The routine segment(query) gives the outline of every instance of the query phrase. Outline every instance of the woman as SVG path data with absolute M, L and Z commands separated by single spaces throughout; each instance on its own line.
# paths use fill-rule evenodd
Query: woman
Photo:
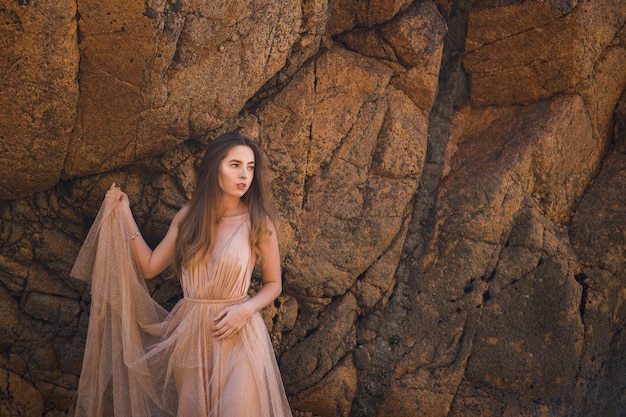
M 210 143 L 198 171 L 196 188 L 191 201 L 176 214 L 164 238 L 154 250 L 145 243 L 131 212 L 128 196 L 113 185 L 107 194 L 101 210 L 112 214 L 101 216 L 94 225 L 100 235 L 97 245 L 104 269 L 113 256 L 101 254 L 117 251 L 105 249 L 116 245 L 115 229 L 127 234 L 125 241 L 136 267 L 145 279 L 152 278 L 171 266 L 181 282 L 184 297 L 168 315 L 151 299 L 147 301 L 145 287 L 127 283 L 125 278 L 102 278 L 117 287 L 99 290 L 112 295 L 96 310 L 108 312 L 100 319 L 90 317 L 90 326 L 79 390 L 77 417 L 82 412 L 92 417 L 100 412 L 100 403 L 112 397 L 116 415 L 127 416 L 172 414 L 182 417 L 231 417 L 291 416 L 267 331 L 259 312 L 279 295 L 282 289 L 280 263 L 274 216 L 269 201 L 268 174 L 265 160 L 257 144 L 239 133 L 227 133 Z M 112 350 L 120 348 L 124 366 L 115 363 L 116 353 L 103 365 L 101 357 L 112 349 L 102 348 L 103 330 L 120 328 L 119 335 L 112 331 L 111 338 L 120 340 Z M 253 269 L 259 261 L 264 285 L 252 298 L 247 295 Z M 103 369 L 110 374 L 110 382 L 102 383 Z M 94 262 L 92 273 L 95 277 L 98 263 Z M 87 360 L 101 361 L 97 367 Z M 130 299 L 122 301 L 126 294 L 131 294 Z M 92 282 L 92 299 L 96 292 Z M 102 321 L 92 326 L 91 320 Z

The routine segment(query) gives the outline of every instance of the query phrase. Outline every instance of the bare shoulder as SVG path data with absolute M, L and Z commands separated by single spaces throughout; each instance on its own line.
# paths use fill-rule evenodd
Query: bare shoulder
M 263 229 L 265 235 L 270 237 L 274 236 L 275 237 L 276 236 L 277 226 L 275 222 L 275 220 L 268 216 L 265 216 L 265 217 L 262 222 L 262 231 Z

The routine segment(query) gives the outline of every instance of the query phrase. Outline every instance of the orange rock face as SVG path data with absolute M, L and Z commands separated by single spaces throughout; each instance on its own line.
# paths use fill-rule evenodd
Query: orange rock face
M 162 238 L 174 214 L 189 199 L 204 143 L 224 131 L 238 129 L 259 141 L 270 162 L 284 272 L 284 293 L 263 312 L 295 416 L 557 416 L 580 417 L 626 415 L 625 311 L 626 291 L 626 10 L 622 0 L 417 1 L 294 0 L 133 2 L 90 0 L 45 2 L 20 0 L 0 4 L 0 406 L 0 415 L 72 416 L 90 310 L 89 288 L 68 274 L 110 182 L 119 183 L 128 194 L 143 234 L 152 246 Z M 154 298 L 169 309 L 181 297 L 179 283 L 164 276 L 148 282 Z
M 60 180 L 64 161 L 67 154 L 70 135 L 76 123 L 76 110 L 79 91 L 77 80 L 80 55 L 77 47 L 76 2 L 60 0 L 55 2 L 18 5 L 25 2 L 12 2 L 0 8 L 0 75 L 0 152 L 0 164 L 2 171 L 0 178 L 0 200 L 8 200 L 52 187 Z

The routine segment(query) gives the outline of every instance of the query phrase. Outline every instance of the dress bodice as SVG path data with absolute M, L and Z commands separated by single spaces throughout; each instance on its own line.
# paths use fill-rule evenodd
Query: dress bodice
M 256 258 L 251 249 L 249 241 L 250 231 L 249 214 L 223 217 L 217 227 L 214 245 L 206 260 L 195 267 L 183 269 L 181 284 L 185 298 L 204 300 L 226 300 L 240 298 L 247 294 Z

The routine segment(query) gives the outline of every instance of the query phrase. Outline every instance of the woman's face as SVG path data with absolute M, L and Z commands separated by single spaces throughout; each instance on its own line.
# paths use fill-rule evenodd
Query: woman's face
M 218 183 L 225 197 L 236 197 L 240 198 L 246 193 L 250 186 L 254 176 L 255 158 L 253 150 L 246 146 L 242 145 L 238 145 L 231 148 L 227 153 L 225 157 L 220 163 Z

